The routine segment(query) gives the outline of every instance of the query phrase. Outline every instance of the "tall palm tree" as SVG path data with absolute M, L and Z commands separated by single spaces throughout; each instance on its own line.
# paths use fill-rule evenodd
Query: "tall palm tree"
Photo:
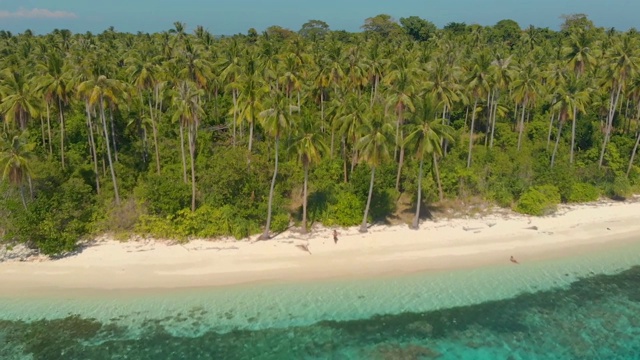
M 474 100 L 474 104 L 471 110 L 472 116 L 471 124 L 469 134 L 469 146 L 467 164 L 467 168 L 471 167 L 473 143 L 473 136 L 478 103 L 484 96 L 488 94 L 491 87 L 491 66 L 492 60 L 490 56 L 485 50 L 477 54 L 473 59 L 470 65 L 469 73 L 467 81 L 467 90 L 472 93 Z
M 609 75 L 608 84 L 611 88 L 610 104 L 606 127 L 599 162 L 599 167 L 602 167 L 607 145 L 611 135 L 615 114 L 621 95 L 622 90 L 626 87 L 628 80 L 634 76 L 638 69 L 639 63 L 637 45 L 637 39 L 634 37 L 625 33 L 620 40 L 613 45 L 609 55 L 609 66 L 608 71 Z
M 268 203 L 268 209 L 267 220 L 264 232 L 259 239 L 266 240 L 270 238 L 270 229 L 272 213 L 272 205 L 276 179 L 278 171 L 279 159 L 279 144 L 281 137 L 292 127 L 292 111 L 298 111 L 297 107 L 290 105 L 286 96 L 280 92 L 274 91 L 271 97 L 271 107 L 263 111 L 259 114 L 262 121 L 262 125 L 266 133 L 274 138 L 275 148 L 275 160 L 274 171 L 270 187 Z
M 434 172 L 437 167 L 437 156 L 442 156 L 442 139 L 446 137 L 449 141 L 453 141 L 453 128 L 445 124 L 443 118 L 438 118 L 435 97 L 431 94 L 426 94 L 421 96 L 416 105 L 415 121 L 413 129 L 406 138 L 405 143 L 414 145 L 416 149 L 416 158 L 420 161 L 418 177 L 418 189 L 415 216 L 411 227 L 414 229 L 419 229 L 419 224 L 422 190 L 422 185 L 423 167 L 425 156 L 431 156 L 433 160 Z M 442 201 L 442 186 L 438 184 L 440 191 Z
M 393 127 L 387 120 L 380 108 L 374 106 L 373 111 L 369 113 L 370 118 L 360 127 L 359 132 L 364 135 L 357 142 L 356 146 L 359 152 L 360 160 L 368 164 L 371 169 L 371 176 L 368 196 L 362 223 L 359 229 L 360 232 L 368 232 L 367 220 L 373 192 L 373 188 L 375 177 L 375 172 L 378 167 L 389 159 L 390 155 L 389 149 L 389 145 L 394 144 L 393 137 Z
M 308 181 L 309 169 L 311 165 L 316 164 L 320 161 L 322 155 L 328 153 L 328 148 L 320 133 L 317 132 L 314 122 L 309 118 L 304 118 L 296 129 L 297 135 L 294 139 L 292 147 L 304 169 L 303 200 L 303 205 L 302 228 L 303 233 L 307 233 L 307 211 L 308 189 Z
M 190 159 L 191 181 L 192 196 L 191 197 L 191 210 L 195 212 L 196 206 L 196 181 L 195 162 L 196 148 L 197 132 L 200 120 L 204 113 L 200 103 L 200 98 L 204 92 L 202 89 L 198 89 L 197 85 L 193 82 L 189 80 L 183 80 L 178 83 L 173 95 L 172 101 L 172 105 L 174 109 L 173 122 L 179 122 L 181 131 L 187 127 L 188 142 Z
M 69 71 L 66 69 L 63 58 L 57 52 L 51 52 L 46 59 L 37 65 L 38 70 L 42 73 L 40 77 L 36 78 L 37 88 L 43 93 L 47 110 L 47 120 L 49 128 L 49 111 L 51 104 L 55 102 L 57 106 L 60 125 L 60 149 L 61 163 L 63 170 L 65 167 L 65 154 L 64 150 L 65 130 L 64 107 L 69 101 L 69 96 L 71 92 L 71 80 Z M 48 137 L 51 138 L 51 133 Z
M 107 159 L 113 184 L 116 205 L 120 205 L 120 199 L 119 190 L 111 149 L 111 138 L 114 134 L 109 135 L 105 113 L 105 108 L 111 104 L 116 104 L 123 91 L 123 84 L 118 80 L 103 75 L 99 75 L 81 83 L 78 87 L 78 92 L 87 96 L 89 105 L 93 107 L 97 106 L 102 124 L 102 135 L 104 136 L 107 153 Z
M 6 180 L 12 185 L 19 189 L 23 206 L 26 210 L 27 206 L 24 194 L 24 186 L 25 182 L 29 184 L 31 195 L 33 197 L 33 192 L 31 184 L 33 173 L 30 165 L 35 144 L 29 143 L 26 130 L 19 135 L 12 136 L 11 140 L 0 138 L 0 170 L 2 170 L 2 180 Z
M 570 156 L 570 163 L 574 163 L 575 137 L 575 133 L 578 114 L 585 111 L 585 106 L 590 97 L 590 92 L 586 85 L 584 78 L 579 78 L 578 75 L 570 75 L 565 84 L 558 87 L 555 92 L 556 103 L 553 106 L 553 110 L 559 114 L 559 127 L 555 145 L 551 161 L 551 167 L 553 167 L 558 147 L 559 140 L 561 136 L 562 125 L 569 119 L 572 120 L 572 130 Z
M 518 142 L 517 149 L 520 150 L 522 141 L 522 136 L 525 123 L 525 116 L 527 112 L 527 108 L 530 104 L 534 103 L 540 90 L 538 66 L 531 61 L 527 61 L 519 67 L 518 77 L 513 81 L 512 88 L 513 94 L 516 101 L 521 104 L 521 117 L 518 123 Z
M 6 122 L 17 124 L 21 130 L 25 130 L 28 122 L 31 116 L 37 114 L 37 101 L 33 95 L 33 87 L 29 83 L 29 77 L 23 71 L 13 67 L 8 67 L 0 72 L 0 95 L 2 96 L 0 104 L 0 114 L 3 114 Z

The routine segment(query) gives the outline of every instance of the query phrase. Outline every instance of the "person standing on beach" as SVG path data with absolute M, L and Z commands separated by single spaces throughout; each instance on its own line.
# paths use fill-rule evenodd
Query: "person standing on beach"
M 333 234 L 334 243 L 337 244 L 338 240 L 338 234 L 337 230 L 334 229 Z

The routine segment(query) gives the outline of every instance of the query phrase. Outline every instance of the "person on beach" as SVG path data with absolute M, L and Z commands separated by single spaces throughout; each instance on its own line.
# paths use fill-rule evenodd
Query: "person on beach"
M 338 240 L 338 234 L 337 230 L 334 229 L 333 234 L 334 243 L 337 244 Z
M 519 262 L 515 259 L 513 255 L 510 257 L 510 261 L 515 264 L 519 264 Z

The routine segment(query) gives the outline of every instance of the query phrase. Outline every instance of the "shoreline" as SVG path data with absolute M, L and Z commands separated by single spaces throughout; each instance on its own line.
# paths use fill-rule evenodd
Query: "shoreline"
M 496 213 L 477 218 L 438 219 L 423 222 L 420 230 L 410 230 L 407 225 L 385 226 L 374 225 L 364 235 L 358 232 L 357 227 L 339 230 L 339 241 L 335 245 L 331 235 L 332 229 L 318 228 L 306 236 L 289 230 L 266 242 L 194 240 L 186 244 L 176 244 L 150 239 L 132 242 L 121 242 L 103 239 L 85 248 L 79 253 L 62 259 L 37 262 L 0 262 L 0 298 L 30 295 L 82 293 L 88 291 L 159 291 L 268 283 L 284 283 L 344 279 L 390 277 L 429 271 L 446 271 L 477 268 L 501 264 L 516 266 L 508 261 L 511 254 L 522 264 L 585 254 L 640 242 L 640 202 L 608 202 L 563 206 L 552 216 L 534 217 Z M 307 245 L 311 255 L 297 246 Z

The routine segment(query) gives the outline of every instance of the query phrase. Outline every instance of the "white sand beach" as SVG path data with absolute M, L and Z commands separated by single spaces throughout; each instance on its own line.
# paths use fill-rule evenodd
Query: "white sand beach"
M 287 231 L 268 241 L 196 240 L 180 245 L 168 241 L 146 240 L 123 242 L 106 239 L 97 240 L 77 254 L 58 260 L 7 261 L 0 264 L 0 297 L 53 291 L 101 289 L 149 289 L 217 286 L 269 281 L 279 282 L 329 279 L 347 277 L 371 277 L 421 271 L 436 271 L 509 263 L 510 255 L 522 263 L 595 251 L 640 240 L 640 202 L 602 202 L 561 207 L 553 216 L 535 217 L 495 214 L 478 218 L 429 220 L 422 223 L 420 230 L 411 230 L 407 225 L 391 226 L 372 225 L 368 233 L 358 233 L 357 228 L 339 229 L 339 240 L 336 245 L 332 238 L 332 229 L 315 229 L 308 235 Z M 309 254 L 297 245 L 308 245 Z

